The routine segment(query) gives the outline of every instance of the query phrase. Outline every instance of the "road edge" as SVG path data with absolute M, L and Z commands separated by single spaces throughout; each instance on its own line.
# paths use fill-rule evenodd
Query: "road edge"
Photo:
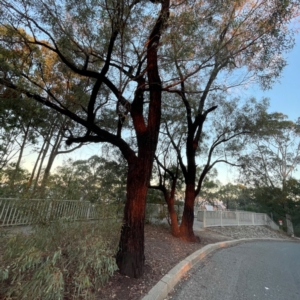
M 270 238 L 243 238 L 243 239 L 224 241 L 212 244 L 209 244 L 198 250 L 180 262 L 165 275 L 161 279 L 141 300 L 164 300 L 186 273 L 205 257 L 212 252 L 219 249 L 238 244 L 242 242 L 261 241 L 287 241 L 286 239 Z

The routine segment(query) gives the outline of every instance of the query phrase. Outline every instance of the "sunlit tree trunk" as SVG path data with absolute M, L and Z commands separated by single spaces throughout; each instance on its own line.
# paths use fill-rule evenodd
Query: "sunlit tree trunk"
M 20 169 L 21 161 L 22 160 L 25 147 L 28 140 L 28 137 L 30 129 L 31 123 L 29 123 L 24 129 L 24 134 L 22 142 L 20 146 L 20 148 L 18 158 L 16 163 L 14 172 L 10 181 L 10 184 L 11 188 L 13 187 L 18 173 Z
M 42 146 L 42 147 L 39 152 L 38 156 L 35 162 L 34 167 L 32 171 L 31 175 L 26 187 L 26 191 L 28 191 L 32 184 L 34 176 L 42 154 L 44 152 L 44 148 L 47 142 L 46 141 L 45 139 Z
M 38 185 L 39 180 L 42 169 L 43 164 L 47 154 L 49 150 L 55 127 L 56 126 L 52 125 L 48 134 L 46 138 L 45 137 L 46 145 L 46 146 L 43 152 L 41 160 L 39 166 L 38 171 L 36 176 L 34 185 L 33 192 L 34 193 L 37 191 Z

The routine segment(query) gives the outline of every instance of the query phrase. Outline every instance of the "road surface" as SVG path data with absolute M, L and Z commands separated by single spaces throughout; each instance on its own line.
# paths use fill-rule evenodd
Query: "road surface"
M 179 285 L 175 287 L 175 291 L 169 295 L 168 299 L 177 300 L 184 300 L 188 299 L 195 300 L 246 300 L 250 299 L 261 300 L 267 300 L 271 299 L 280 300 L 300 300 L 300 243 L 272 241 L 261 241 L 257 242 L 245 243 L 232 247 L 219 250 L 213 253 L 200 262 L 196 267 L 189 272 L 186 277 Z

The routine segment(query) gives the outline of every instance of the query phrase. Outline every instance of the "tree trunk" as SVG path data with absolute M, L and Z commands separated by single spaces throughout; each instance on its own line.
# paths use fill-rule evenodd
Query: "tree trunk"
M 144 253 L 144 223 L 146 203 L 146 199 L 151 170 L 147 166 L 149 162 L 145 163 L 142 159 L 136 159 L 135 163 L 131 163 L 128 165 L 127 190 L 127 197 L 124 212 L 124 217 L 119 246 L 119 250 L 117 254 L 116 260 L 121 274 L 136 278 L 140 277 L 143 273 L 145 260 Z
M 23 155 L 24 150 L 26 145 L 27 140 L 30 128 L 31 122 L 28 123 L 26 128 L 24 128 L 24 135 L 22 143 L 20 146 L 20 149 L 18 158 L 16 163 L 15 170 L 12 176 L 10 183 L 10 187 L 13 188 L 16 178 L 20 169 L 21 162 Z
M 50 153 L 50 155 L 45 169 L 41 185 L 40 190 L 40 197 L 43 198 L 45 197 L 45 193 L 46 187 L 50 173 L 52 166 L 56 157 L 58 153 L 58 150 L 62 141 L 63 137 L 62 135 L 61 128 L 58 133 L 54 144 Z
M 175 193 L 176 189 L 177 177 L 178 174 L 176 172 L 176 177 L 173 178 L 172 183 L 170 195 L 165 188 L 164 190 L 164 194 L 166 202 L 168 206 L 168 209 L 171 221 L 171 232 L 173 236 L 178 237 L 180 236 L 180 232 L 178 224 L 178 220 L 176 211 L 174 207 L 175 203 Z
M 174 203 L 175 201 L 174 196 L 171 195 L 168 200 L 167 202 L 168 208 L 169 213 L 171 221 L 171 232 L 173 236 L 178 237 L 180 236 L 180 230 L 179 228 L 177 215 L 176 211 L 174 207 Z
M 184 208 L 181 225 L 180 226 L 180 237 L 184 240 L 193 242 L 198 241 L 199 241 L 199 238 L 195 236 L 193 229 L 194 216 L 194 212 L 195 190 L 195 186 L 191 183 L 186 185 L 185 198 Z
M 48 134 L 45 139 L 46 143 L 46 146 L 43 152 L 43 153 L 38 170 L 34 185 L 33 192 L 32 191 L 33 195 L 36 191 L 38 186 L 38 183 L 39 179 L 43 164 L 49 149 L 51 141 L 52 136 L 53 138 L 53 134 L 55 127 L 56 126 L 52 124 L 51 128 L 50 129 Z
M 178 219 L 176 211 L 174 205 L 175 207 L 175 195 L 176 187 L 177 177 L 172 180 L 172 182 L 171 191 L 169 192 L 166 187 L 166 186 L 161 183 L 159 185 L 155 186 L 150 186 L 150 188 L 158 190 L 162 192 L 168 208 L 168 212 L 170 217 L 170 221 L 169 224 L 171 227 L 171 232 L 173 236 L 178 237 L 180 236 L 180 232 L 178 224 Z
M 28 191 L 32 184 L 33 180 L 36 170 L 36 169 L 38 165 L 38 163 L 42 154 L 44 150 L 45 144 L 46 146 L 46 141 L 44 141 L 41 149 L 39 152 L 38 156 L 34 165 L 34 167 L 32 171 L 31 175 L 26 187 L 26 191 Z

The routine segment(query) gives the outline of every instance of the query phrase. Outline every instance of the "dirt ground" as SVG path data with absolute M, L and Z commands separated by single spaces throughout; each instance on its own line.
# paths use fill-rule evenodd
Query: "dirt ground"
M 201 231 L 195 231 L 195 234 L 200 237 L 200 243 L 190 243 L 184 242 L 172 236 L 168 228 L 166 227 L 151 225 L 146 225 L 145 230 L 145 256 L 146 258 L 144 275 L 138 279 L 131 278 L 120 275 L 117 271 L 106 285 L 99 292 L 97 299 L 106 300 L 110 299 L 125 300 L 138 300 L 143 298 L 147 293 L 165 274 L 182 260 L 197 250 L 208 244 L 233 239 L 209 230 Z

